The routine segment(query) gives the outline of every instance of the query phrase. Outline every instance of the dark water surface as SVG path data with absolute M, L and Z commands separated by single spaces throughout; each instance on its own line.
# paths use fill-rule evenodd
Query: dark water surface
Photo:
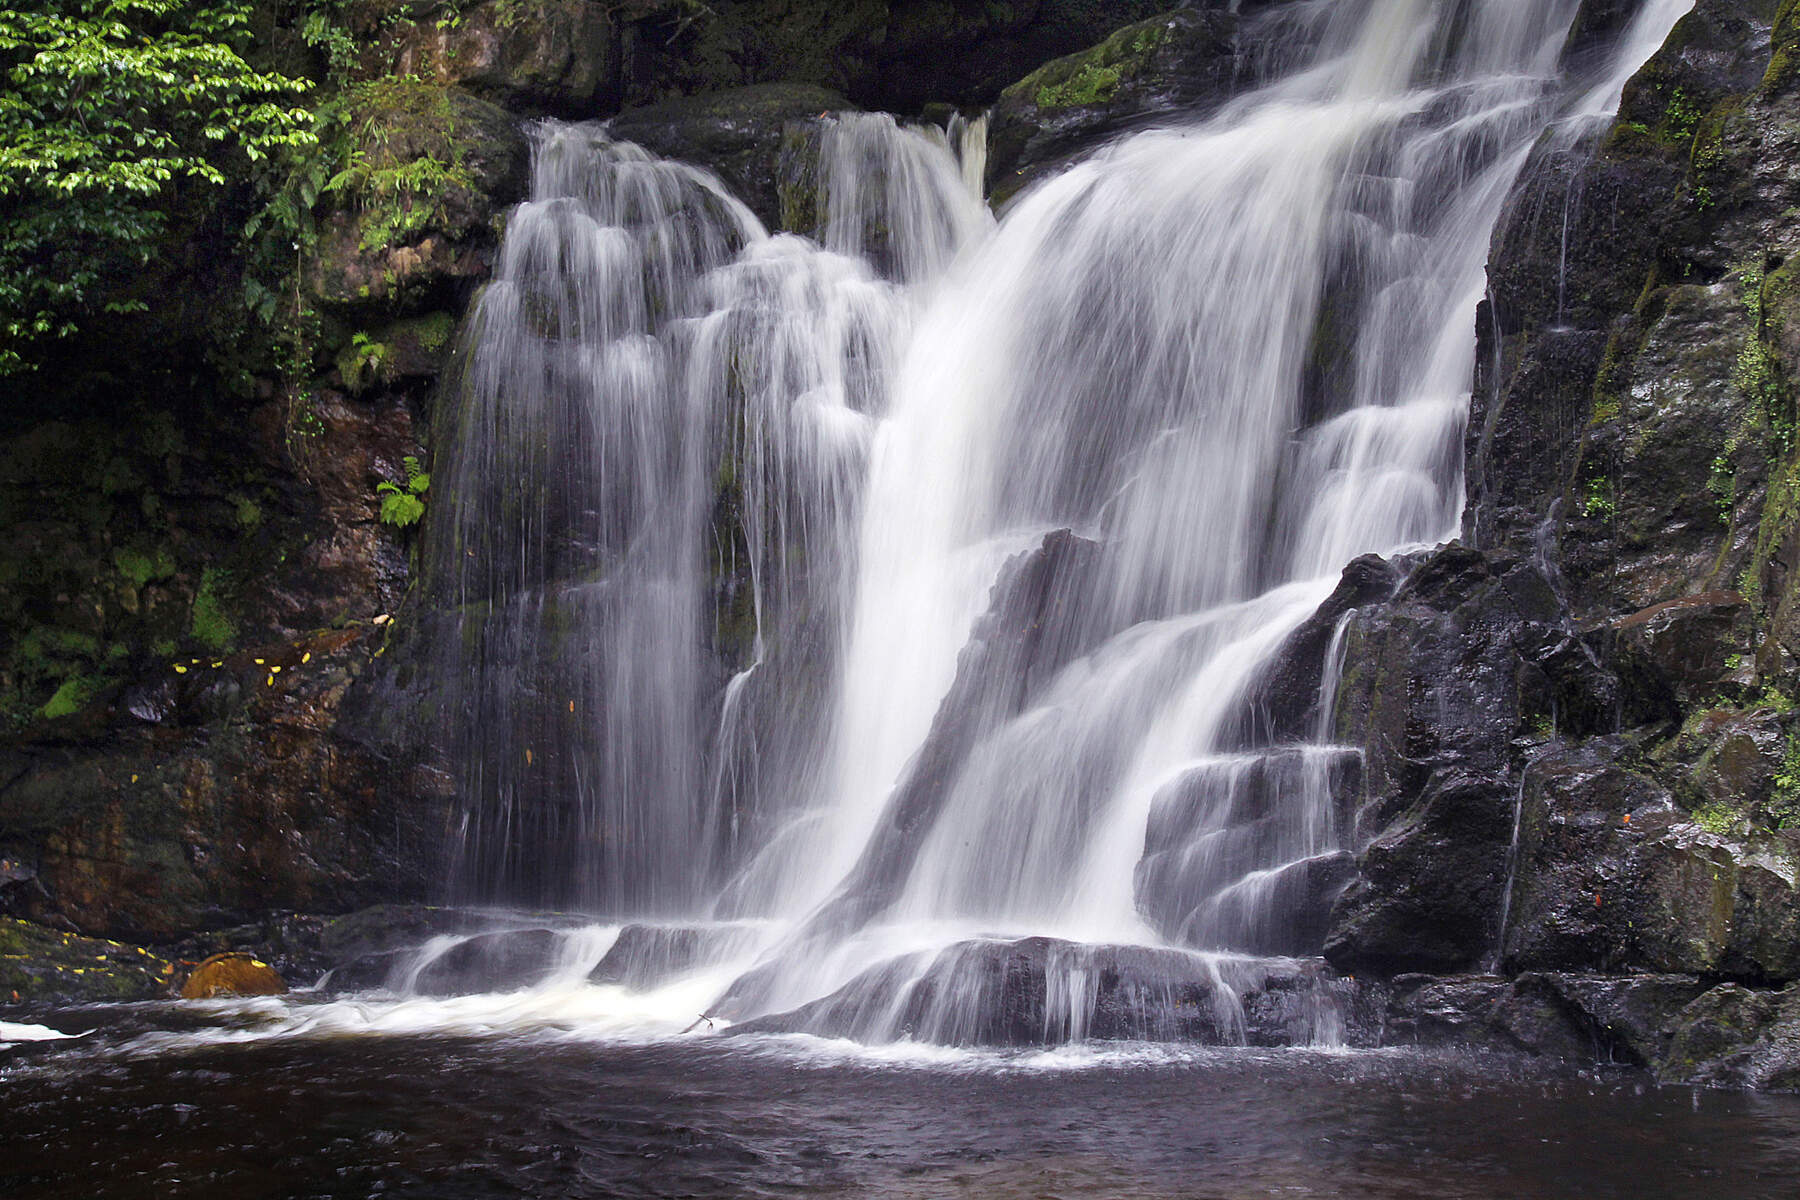
M 633 1046 L 515 1038 L 294 1038 L 133 1056 L 71 1044 L 0 1062 L 0 1195 L 11 1197 L 610 1197 L 614 1196 L 1173 1197 L 1784 1197 L 1800 1196 L 1800 1097 L 1658 1089 L 1629 1071 L 1552 1074 L 1517 1061 L 1390 1053 L 1135 1050 L 1014 1056 L 862 1051 L 809 1041 L 702 1040 Z

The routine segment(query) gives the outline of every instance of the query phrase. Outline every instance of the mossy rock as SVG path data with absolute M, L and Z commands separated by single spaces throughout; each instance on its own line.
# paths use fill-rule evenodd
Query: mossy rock
M 1186 119 L 1198 117 L 1230 96 L 1237 81 L 1239 18 L 1234 12 L 1182 10 L 1123 27 L 1092 48 L 1052 61 L 1004 90 L 993 110 L 990 137 L 989 183 L 996 200 L 1004 201 L 1043 172 L 1110 137 L 1177 111 Z
M 305 270 L 309 289 L 319 303 L 340 316 L 368 309 L 402 315 L 459 307 L 464 292 L 489 274 L 503 210 L 523 197 L 527 185 L 528 146 L 515 118 L 497 106 L 459 89 L 416 79 L 387 78 L 351 87 L 334 104 L 333 156 L 343 166 L 325 188 L 336 207 L 322 222 L 316 255 Z
M 616 100 L 621 76 L 620 27 L 612 14 L 616 5 L 605 6 L 584 0 L 491 0 L 457 9 L 448 20 L 435 7 L 385 33 L 387 73 L 461 87 L 511 108 L 535 108 L 573 117 L 592 116 L 595 108 Z
M 62 932 L 21 920 L 0 917 L 0 1005 L 15 1003 L 112 1001 L 148 999 L 165 993 L 175 972 L 175 965 L 142 947 Z

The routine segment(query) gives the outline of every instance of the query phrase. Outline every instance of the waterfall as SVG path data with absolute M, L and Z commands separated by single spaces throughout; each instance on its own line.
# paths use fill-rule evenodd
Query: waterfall
M 1350 824 L 1358 752 L 1331 742 L 1344 622 L 1295 647 L 1349 559 L 1448 540 L 1461 519 L 1463 438 L 1488 237 L 1534 142 L 1551 125 L 1617 107 L 1618 89 L 1690 4 L 1650 0 L 1602 71 L 1561 78 L 1575 0 L 1347 0 L 1291 7 L 1318 49 L 1201 123 L 1178 119 L 1121 140 L 1025 192 L 996 223 L 980 199 L 985 123 L 915 130 L 886 117 L 843 113 L 805 124 L 808 165 L 783 198 L 796 233 L 770 234 L 710 176 L 611 139 L 602 126 L 540 125 L 531 200 L 512 215 L 499 268 L 472 320 L 459 394 L 440 431 L 424 641 L 463 815 L 460 871 L 472 895 L 682 921 L 757 919 L 754 946 L 734 938 L 720 1011 L 739 1018 L 809 1006 L 813 1028 L 958 1041 L 978 1026 L 996 945 L 1043 975 L 1042 1037 L 1089 1033 L 1106 970 L 1171 971 L 1211 991 L 1210 1030 L 1243 1030 L 1237 994 L 1267 984 L 1274 959 L 1317 955 L 1331 898 L 1354 870 Z

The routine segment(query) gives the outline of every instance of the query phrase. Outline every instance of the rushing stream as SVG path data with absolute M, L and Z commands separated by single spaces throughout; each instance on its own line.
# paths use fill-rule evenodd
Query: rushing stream
M 1786 1100 L 1650 1092 L 1624 1073 L 1520 1075 L 1518 1065 L 1340 1048 L 1357 1019 L 1353 990 L 1319 960 L 1329 903 L 1354 870 L 1357 751 L 1332 743 L 1338 632 L 1297 638 L 1352 558 L 1434 544 L 1457 534 L 1477 306 L 1491 231 L 1534 142 L 1591 135 L 1692 0 L 1647 0 L 1610 61 L 1567 79 L 1560 61 L 1577 0 L 1343 0 L 1282 9 L 1295 50 L 1203 121 L 1174 115 L 1032 186 L 996 220 L 982 198 L 986 120 L 912 129 L 882 115 L 838 114 L 807 123 L 783 190 L 794 232 L 773 235 L 713 177 L 579 124 L 536 127 L 532 198 L 514 212 L 441 420 L 416 654 L 459 793 L 457 899 L 532 910 L 446 931 L 418 950 L 351 964 L 317 994 L 82 1016 L 106 1027 L 92 1041 L 37 1049 L 11 1072 L 0 1178 L 75 1196 L 71 1172 L 145 1193 L 227 1185 L 253 1195 L 709 1194 L 1602 1196 L 1771 1195 L 1800 1115 Z

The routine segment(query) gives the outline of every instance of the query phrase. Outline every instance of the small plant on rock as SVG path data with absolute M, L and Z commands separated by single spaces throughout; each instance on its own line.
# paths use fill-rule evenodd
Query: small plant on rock
M 413 456 L 405 456 L 401 462 L 407 478 L 404 484 L 386 481 L 378 485 L 377 492 L 380 497 L 380 518 L 383 523 L 400 528 L 412 527 L 422 519 L 425 509 L 423 497 L 430 485 L 430 475 L 422 470 L 419 459 Z

